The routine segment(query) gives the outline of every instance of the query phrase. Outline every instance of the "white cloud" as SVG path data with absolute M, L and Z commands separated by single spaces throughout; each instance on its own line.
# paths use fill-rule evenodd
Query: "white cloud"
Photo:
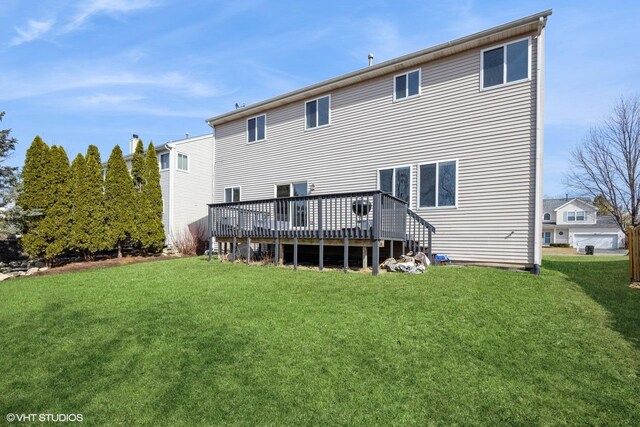
M 125 13 L 145 9 L 156 6 L 156 3 L 150 0 L 93 0 L 89 1 L 81 2 L 81 6 L 77 13 L 72 17 L 70 21 L 65 27 L 64 32 L 69 32 L 79 28 L 89 19 L 94 15 L 103 14 Z
M 14 27 L 18 35 L 13 38 L 10 44 L 13 46 L 15 46 L 32 41 L 38 38 L 44 34 L 50 31 L 54 23 L 53 21 L 38 21 L 29 19 L 26 27 Z

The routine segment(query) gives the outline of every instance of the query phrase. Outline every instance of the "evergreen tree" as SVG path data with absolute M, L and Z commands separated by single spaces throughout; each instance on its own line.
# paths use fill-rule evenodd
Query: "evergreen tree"
M 138 205 L 138 217 L 141 219 L 137 225 L 141 248 L 146 252 L 156 253 L 163 249 L 165 241 L 165 234 L 162 221 L 163 204 L 160 183 L 160 175 L 157 155 L 152 143 L 150 143 L 145 158 L 145 168 L 144 185 L 140 194 L 140 202 Z
M 118 258 L 122 257 L 122 247 L 126 240 L 130 239 L 135 232 L 134 214 L 135 208 L 135 194 L 131 179 L 120 147 L 116 145 L 113 150 L 108 161 L 105 182 L 105 206 L 107 230 L 105 234 L 108 240 L 110 247 L 115 247 L 118 251 Z
M 72 206 L 71 197 L 72 187 L 71 170 L 66 152 L 61 146 L 52 146 L 46 168 L 46 175 L 49 183 L 48 194 L 49 205 L 44 210 L 44 217 L 38 225 L 38 230 L 45 243 L 44 259 L 50 266 L 54 260 L 69 249 L 71 225 L 72 221 Z
M 16 179 L 17 167 L 3 166 L 3 164 L 15 148 L 16 139 L 9 136 L 11 129 L 5 129 L 0 131 L 0 207 L 4 206 L 14 198 L 13 190 L 16 183 Z M 5 113 L 0 111 L 0 122 Z
M 89 250 L 91 234 L 90 223 L 89 225 L 91 207 L 87 199 L 89 192 L 89 181 L 88 176 L 87 163 L 82 154 L 78 154 L 71 165 L 72 175 L 72 191 L 71 195 L 72 213 L 72 220 L 70 236 L 70 248 L 81 253 L 85 260 L 89 260 Z
M 24 213 L 22 245 L 25 251 L 30 257 L 35 258 L 45 256 L 46 243 L 39 229 L 40 223 L 44 217 L 46 209 L 52 201 L 49 189 L 50 183 L 47 175 L 50 149 L 40 137 L 36 136 L 26 153 L 25 162 L 22 172 L 22 187 L 18 196 L 17 204 Z
M 131 166 L 131 176 L 135 190 L 139 192 L 141 191 L 144 184 L 145 174 L 145 163 L 144 148 L 142 140 L 138 139 L 137 144 L 135 150 L 133 154 Z
M 87 177 L 86 200 L 88 207 L 88 212 L 87 227 L 89 236 L 88 245 L 88 252 L 92 257 L 96 252 L 109 248 L 106 236 L 106 221 L 104 188 L 104 184 L 100 154 L 96 146 L 90 145 L 87 152 L 86 159 Z

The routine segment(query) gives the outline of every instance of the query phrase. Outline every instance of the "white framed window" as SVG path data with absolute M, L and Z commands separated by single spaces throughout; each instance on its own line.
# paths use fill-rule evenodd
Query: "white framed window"
M 417 69 L 406 73 L 394 76 L 394 101 L 420 96 L 421 78 L 421 70 Z
M 236 202 L 240 201 L 241 195 L 241 188 L 239 187 L 226 187 L 224 190 L 224 201 L 225 203 Z
M 247 120 L 247 142 L 249 143 L 263 141 L 266 139 L 266 114 L 254 117 Z
M 400 166 L 378 169 L 378 189 L 382 191 L 390 194 L 410 204 L 411 194 L 411 166 L 404 165 L 406 166 Z
M 422 164 L 418 165 L 418 207 L 422 208 L 437 207 L 457 207 L 458 169 L 458 160 L 442 161 Z
M 159 162 L 160 170 L 168 170 L 170 166 L 169 153 L 164 153 L 159 156 Z
M 330 95 L 328 95 L 317 99 L 309 101 L 305 103 L 305 129 L 312 129 L 327 126 L 330 124 Z
M 189 172 L 189 156 L 186 154 L 181 153 L 177 153 L 177 170 L 187 172 Z
M 526 38 L 497 46 L 490 47 L 481 51 L 481 67 L 480 71 L 481 85 L 482 89 L 528 80 L 530 79 L 531 47 L 530 38 Z
M 586 212 L 584 211 L 570 211 L 566 212 L 566 218 L 567 222 L 585 221 L 586 217 Z
M 544 215 L 543 220 L 546 221 L 550 221 L 551 219 L 550 213 L 544 213 Z

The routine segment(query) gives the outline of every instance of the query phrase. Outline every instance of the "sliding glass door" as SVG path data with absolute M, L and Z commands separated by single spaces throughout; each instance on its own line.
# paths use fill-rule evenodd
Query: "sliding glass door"
M 302 201 L 292 201 L 288 203 L 277 203 L 275 215 L 280 228 L 306 227 L 307 223 L 308 207 L 308 202 L 304 200 Z M 308 193 L 308 186 L 306 181 L 302 182 L 297 182 L 286 184 L 280 184 L 275 186 L 276 198 L 283 198 L 299 196 L 306 196 Z

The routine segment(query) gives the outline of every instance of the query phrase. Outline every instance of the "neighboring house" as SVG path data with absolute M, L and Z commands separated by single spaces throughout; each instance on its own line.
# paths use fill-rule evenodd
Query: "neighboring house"
M 168 245 L 172 245 L 176 240 L 184 236 L 188 232 L 206 234 L 206 204 L 212 200 L 213 180 L 213 137 L 210 133 L 202 136 L 190 137 L 155 146 L 160 169 L 160 181 L 163 199 L 163 222 Z M 134 151 L 137 141 L 137 134 L 129 142 L 129 153 Z M 124 156 L 128 167 L 131 167 L 132 154 Z
M 436 227 L 437 233 L 433 237 L 433 252 L 447 254 L 452 260 L 538 269 L 541 260 L 543 119 L 544 33 L 550 10 L 378 64 L 208 119 L 215 133 L 214 201 L 218 203 L 308 195 L 317 195 L 380 189 L 406 201 L 410 209 Z
M 620 229 L 612 216 L 597 216 L 597 209 L 589 199 L 582 198 L 564 199 L 543 199 L 543 220 L 542 243 L 545 247 L 551 244 L 567 244 L 574 248 L 583 249 L 587 245 L 592 245 L 597 249 L 612 249 L 625 248 L 625 235 Z

